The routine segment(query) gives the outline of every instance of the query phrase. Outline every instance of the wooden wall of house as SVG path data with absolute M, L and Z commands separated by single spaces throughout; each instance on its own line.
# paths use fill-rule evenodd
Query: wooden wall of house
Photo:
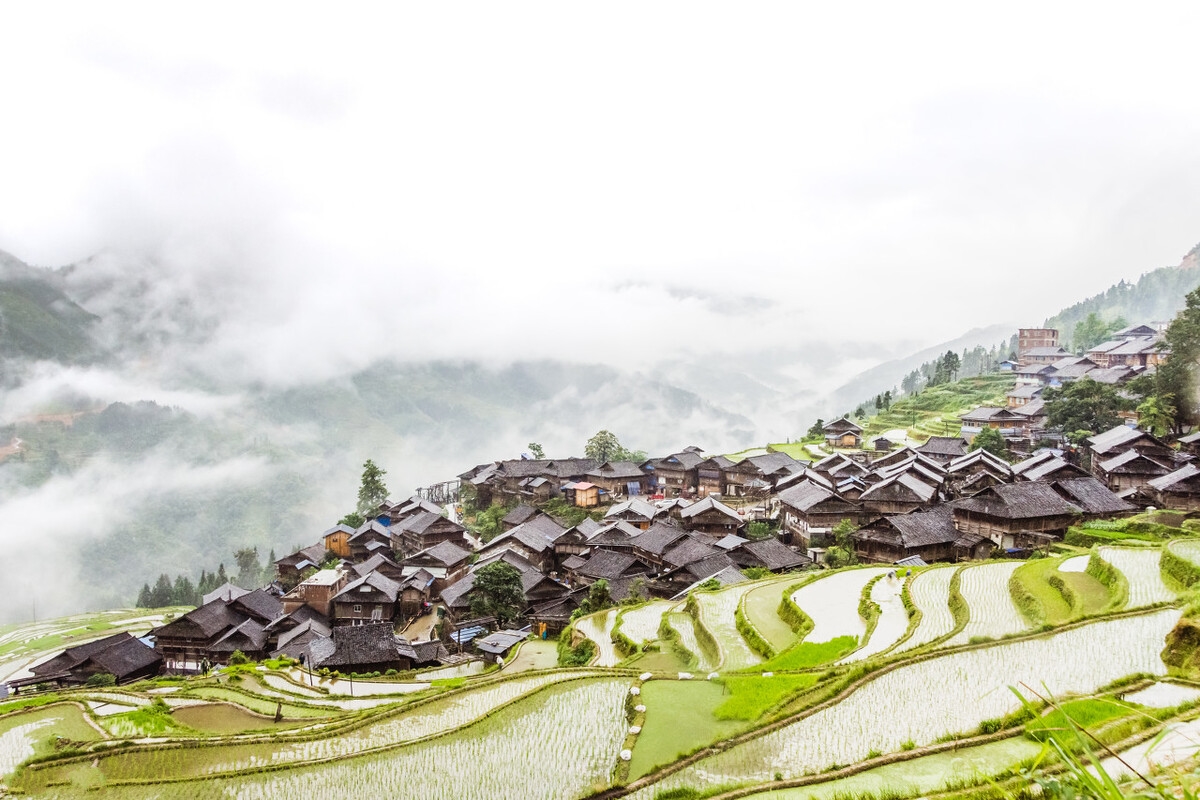
M 343 531 L 339 531 L 325 537 L 324 542 L 326 549 L 341 558 L 349 558 L 351 554 L 349 540 L 351 534 Z
M 1200 494 L 1186 493 L 1168 493 L 1160 492 L 1156 494 L 1159 507 L 1172 510 L 1187 511 L 1200 511 Z

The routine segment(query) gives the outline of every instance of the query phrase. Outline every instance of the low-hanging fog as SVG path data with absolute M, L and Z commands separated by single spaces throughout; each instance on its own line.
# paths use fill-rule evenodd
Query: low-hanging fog
M 41 433 L 62 459 L 50 470 L 12 456 L 0 464 L 0 545 L 2 621 L 128 602 L 145 580 L 227 564 L 242 543 L 279 551 L 310 543 L 351 507 L 363 459 L 380 462 L 396 497 L 540 442 L 551 456 L 578 455 L 592 432 L 608 427 L 628 446 L 660 453 L 693 444 L 725 452 L 801 434 L 816 416 L 845 411 L 832 392 L 865 369 L 968 334 L 987 345 L 1117 281 L 1177 261 L 1197 240 L 1200 112 L 1192 102 L 1194 8 L 1140 10 L 1136 19 L 1078 6 L 1008 5 L 1003 12 L 959 5 L 709 8 L 693 4 L 421 8 L 380 5 L 317 13 L 287 5 L 207 5 L 201 15 L 155 4 L 57 11 L 32 4 L 9 10 L 0 69 L 21 79 L 0 82 L 0 251 L 47 269 L 67 296 L 97 318 L 90 330 L 100 356 L 75 363 L 21 358 L 5 366 L 0 425 L 29 427 L 40 416 L 154 401 L 152 430 L 115 418 L 91 433 Z M 134 447 L 121 423 L 145 434 Z

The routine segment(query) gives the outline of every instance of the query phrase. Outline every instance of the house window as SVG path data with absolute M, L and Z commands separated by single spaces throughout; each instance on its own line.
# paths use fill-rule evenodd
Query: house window
M 363 610 L 361 604 L 354 604 L 353 608 L 353 612 L 355 613 L 359 613 Z

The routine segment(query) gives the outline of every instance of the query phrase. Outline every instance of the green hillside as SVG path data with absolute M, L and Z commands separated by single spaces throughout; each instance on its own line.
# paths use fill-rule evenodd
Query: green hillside
M 1046 320 L 1045 327 L 1058 328 L 1061 338 L 1069 345 L 1076 325 L 1093 312 L 1104 321 L 1112 321 L 1121 316 L 1130 324 L 1170 321 L 1183 306 L 1186 294 L 1200 286 L 1200 269 L 1195 268 L 1196 255 L 1200 249 L 1199 245 L 1188 254 L 1181 266 L 1161 268 L 1144 274 L 1134 283 L 1122 281 L 1103 292 L 1076 303 Z
M 989 375 L 966 378 L 955 382 L 924 388 L 915 395 L 894 401 L 889 410 L 868 418 L 864 426 L 864 443 L 890 430 L 904 429 L 912 439 L 925 439 L 931 436 L 957 436 L 961 429 L 960 414 L 981 405 L 1005 405 L 1006 395 L 1015 386 L 1015 379 L 1010 375 Z
M 0 357 L 55 360 L 70 363 L 88 361 L 96 357 L 98 350 L 89 329 L 98 319 L 71 300 L 58 286 L 51 271 L 32 268 L 7 254 L 0 251 Z

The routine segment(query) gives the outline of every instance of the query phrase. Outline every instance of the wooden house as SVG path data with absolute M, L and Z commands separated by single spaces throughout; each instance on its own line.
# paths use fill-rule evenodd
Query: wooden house
M 956 497 L 973 495 L 990 486 L 1012 482 L 1015 478 L 1012 468 L 1007 462 L 983 449 L 979 449 L 951 461 L 947 465 L 945 489 L 950 495 Z
M 1034 365 L 1049 365 L 1065 357 L 1070 357 L 1072 354 L 1060 346 L 1047 346 L 1043 347 L 1032 347 L 1018 354 L 1020 363 Z
M 378 572 L 395 581 L 400 581 L 404 576 L 404 567 L 383 553 L 378 553 L 365 561 L 355 564 L 350 568 L 353 575 L 351 579 L 356 579 L 373 572 Z
M 322 539 L 325 550 L 334 554 L 340 558 L 349 559 L 351 555 L 349 540 L 354 534 L 354 529 L 347 525 L 340 523 L 324 532 Z
M 745 568 L 760 567 L 779 573 L 804 568 L 814 563 L 809 557 L 788 547 L 774 537 L 755 541 L 745 542 L 736 547 L 728 550 L 730 557 L 739 567 Z
M 842 520 L 848 520 L 856 525 L 860 524 L 866 516 L 862 506 L 840 497 L 832 490 L 811 481 L 806 481 L 785 490 L 778 495 L 783 518 L 783 531 L 785 542 L 795 535 L 805 547 L 813 543 L 814 538 L 820 539 Z
M 433 592 L 436 580 L 432 574 L 422 569 L 403 578 L 399 581 L 400 590 L 397 600 L 397 608 L 398 614 L 401 618 L 410 619 L 421 615 L 428 609 L 434 596 Z
M 284 613 L 282 605 L 276 601 L 272 606 L 270 596 L 260 590 L 248 602 L 238 603 L 242 598 L 228 602 L 221 599 L 214 600 L 150 632 L 155 641 L 155 649 L 162 655 L 166 669 L 173 672 L 198 671 L 201 662 L 205 660 L 216 663 L 223 663 L 212 648 L 219 641 L 251 618 L 261 625 L 265 625 Z
M 938 488 L 928 483 L 912 471 L 906 471 L 894 475 L 870 487 L 860 496 L 859 501 L 864 511 L 871 515 L 894 514 L 903 514 L 930 507 L 938 501 Z
M 432 547 L 414 554 L 403 560 L 401 579 L 422 570 L 433 576 L 434 580 L 432 591 L 435 596 L 446 586 L 460 579 L 468 570 L 471 556 L 471 552 L 451 542 L 442 542 Z
M 823 429 L 825 440 L 828 446 L 842 448 L 861 448 L 863 428 L 847 418 L 842 418 L 826 424 Z
M 248 618 L 227 632 L 207 648 L 209 660 L 216 664 L 227 664 L 235 652 L 239 652 L 251 660 L 256 661 L 262 660 L 269 655 L 268 634 L 263 624 L 255 619 Z
M 1123 452 L 1110 458 L 1096 461 L 1093 465 L 1093 475 L 1112 491 L 1121 492 L 1146 486 L 1152 479 L 1164 476 L 1174 471 L 1175 467 L 1172 462 L 1154 458 L 1135 448 Z
M 318 572 L 304 580 L 282 598 L 283 610 L 285 614 L 291 614 L 303 606 L 307 606 L 325 617 L 332 616 L 332 599 L 351 580 L 349 571 L 338 569 L 326 569 Z
M 959 458 L 967 454 L 967 443 L 961 436 L 953 437 L 931 436 L 926 442 L 914 449 L 919 453 L 930 459 L 942 464 L 947 464 L 956 458 Z
M 1200 467 L 1190 462 L 1171 473 L 1149 481 L 1146 488 L 1152 492 L 1157 507 L 1183 511 L 1200 511 Z
M 1179 448 L 1181 452 L 1195 456 L 1200 456 L 1200 429 L 1178 439 Z
M 665 551 L 687 536 L 688 532 L 682 528 L 660 521 L 654 524 L 646 531 L 641 533 L 631 540 L 630 553 L 655 568 L 661 569 L 665 563 L 664 558 Z
M 400 589 L 399 583 L 379 573 L 371 573 L 351 582 L 333 597 L 331 619 L 335 625 L 361 625 L 369 623 L 385 622 L 390 623 L 395 619 Z
M 28 669 L 32 677 L 24 683 L 53 683 L 63 686 L 83 685 L 94 675 L 103 673 L 113 675 L 119 685 L 157 675 L 163 664 L 162 654 L 125 631 L 94 641 L 68 648 L 54 657 Z M 14 681 L 13 685 L 23 685 L 19 681 Z
M 1081 510 L 1083 520 L 1106 519 L 1128 515 L 1136 511 L 1136 506 L 1121 498 L 1097 479 L 1091 476 L 1083 476 L 1056 480 L 1051 483 L 1052 488 L 1063 498 Z
M 644 474 L 648 476 L 649 490 L 652 494 L 660 494 L 666 497 L 690 496 L 696 494 L 698 485 L 697 466 L 706 459 L 701 452 L 688 450 L 658 459 L 650 459 L 639 465 Z
M 733 533 L 741 529 L 745 523 L 742 517 L 735 511 L 710 495 L 683 509 L 681 513 L 681 522 L 687 530 L 704 532 L 711 534 L 723 534 Z
M 699 462 L 696 467 L 697 481 L 697 496 L 704 497 L 715 494 L 719 495 L 723 493 L 725 485 L 724 471 L 733 466 L 733 461 L 723 456 L 715 456 Z
M 392 537 L 389 527 L 378 521 L 373 519 L 360 526 L 349 539 L 350 557 L 352 561 L 364 561 L 377 553 L 382 552 L 390 556 L 393 550 Z
M 327 669 L 344 673 L 383 672 L 389 669 L 408 670 L 413 668 L 417 659 L 416 652 L 407 640 L 395 637 L 391 623 L 370 623 L 359 625 L 339 627 L 332 629 L 328 638 L 319 638 L 309 643 L 307 663 L 314 669 Z
M 649 482 L 648 478 L 636 463 L 625 461 L 607 461 L 586 473 L 585 480 L 596 485 L 610 496 L 639 496 L 646 493 L 646 487 Z
M 983 535 L 1003 549 L 1024 547 L 1022 534 L 1044 534 L 1060 539 L 1068 527 L 1080 518 L 1082 510 L 1060 497 L 1049 484 L 1037 482 L 1021 482 L 993 487 L 970 498 L 955 501 L 953 511 L 954 525 L 960 532 Z
M 464 526 L 438 513 L 424 511 L 418 514 L 393 523 L 390 529 L 392 550 L 405 554 L 413 554 L 431 548 L 440 543 L 447 542 L 463 548 L 470 547 Z
M 974 436 L 987 427 L 998 431 L 1004 436 L 1017 436 L 1023 432 L 1027 424 L 1027 418 L 1007 408 L 981 406 L 962 415 L 962 434 L 973 440 Z
M 649 575 L 652 570 L 650 565 L 630 553 L 624 553 L 608 550 L 597 550 L 572 570 L 574 578 L 580 585 L 589 585 L 599 580 L 604 580 L 610 584 L 621 578 Z
M 501 524 L 504 531 L 510 530 L 527 521 L 540 512 L 535 506 L 523 503 L 510 510 L 502 519 Z
M 606 523 L 619 520 L 625 521 L 641 530 L 647 529 L 657 517 L 666 513 L 653 503 L 638 497 L 634 497 L 610 507 L 603 517 Z
M 564 485 L 563 489 L 569 503 L 574 506 L 582 508 L 594 508 L 600 504 L 600 487 L 588 482 L 572 482 Z
M 514 552 L 543 572 L 548 573 L 556 569 L 555 542 L 567 531 L 546 514 L 539 514 L 521 525 L 488 542 L 479 552 L 479 561 L 485 561 L 504 551 Z
M 1146 431 L 1122 425 L 1088 438 L 1087 441 L 1091 459 L 1092 474 L 1104 481 L 1104 477 L 1100 472 L 1100 464 L 1130 450 L 1136 450 L 1146 456 L 1166 464 L 1172 464 L 1174 452 L 1166 443 Z
M 945 504 L 929 510 L 900 515 L 887 515 L 853 534 L 856 553 L 862 561 L 892 563 L 916 555 L 928 563 L 957 560 L 954 545 L 962 533 L 955 527 L 951 508 Z
M 276 575 L 281 584 L 287 587 L 295 586 L 302 579 L 302 575 L 311 570 L 319 570 L 327 552 L 324 543 L 318 543 L 277 560 L 275 563 Z

